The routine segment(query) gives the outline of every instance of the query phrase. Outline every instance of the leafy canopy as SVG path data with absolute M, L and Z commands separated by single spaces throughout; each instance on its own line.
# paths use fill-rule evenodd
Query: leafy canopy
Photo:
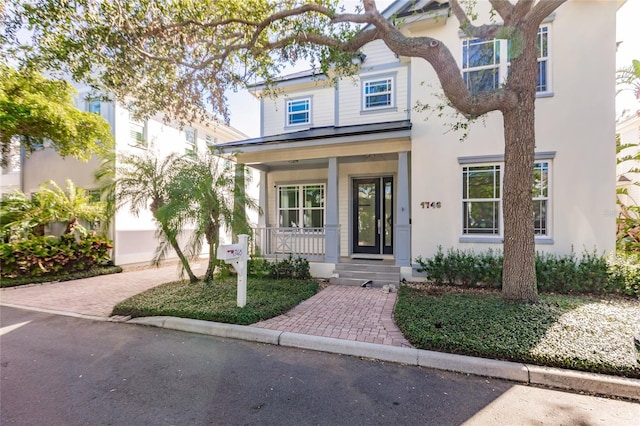
M 271 81 L 286 65 L 305 59 L 317 65 L 342 63 L 348 67 L 352 55 L 304 42 L 301 37 L 309 40 L 346 41 L 354 32 L 348 24 L 333 26 L 329 17 L 334 15 L 338 0 L 318 0 L 309 5 L 295 0 L 274 1 L 268 0 L 210 0 L 194 1 L 118 0 L 108 1 L 82 0 L 71 2 L 36 0 L 26 2 L 9 0 L 4 16 L 5 26 L 0 36 L 6 38 L 3 54 L 40 68 L 63 70 L 78 81 L 87 81 L 122 102 L 135 101 L 138 114 L 146 116 L 159 112 L 191 122 L 204 118 L 204 110 L 228 119 L 225 92 L 259 80 Z M 25 43 L 17 37 L 18 29 L 26 27 L 32 31 L 32 41 Z
M 2 145 L 2 167 L 7 165 L 12 141 L 18 140 L 26 152 L 30 153 L 37 149 L 47 140 L 62 157 L 71 156 L 84 161 L 90 160 L 92 154 L 103 154 L 112 147 L 113 142 L 109 124 L 98 115 L 78 110 L 73 98 L 77 91 L 66 81 L 52 81 L 33 71 L 28 70 L 18 71 L 4 64 L 0 64 L 0 141 Z

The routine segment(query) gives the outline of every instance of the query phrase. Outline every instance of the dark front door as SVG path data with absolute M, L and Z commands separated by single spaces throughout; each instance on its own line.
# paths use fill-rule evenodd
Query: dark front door
M 365 254 L 393 254 L 393 177 L 388 177 L 353 179 L 353 245 L 352 250 L 354 254 L 360 253 Z

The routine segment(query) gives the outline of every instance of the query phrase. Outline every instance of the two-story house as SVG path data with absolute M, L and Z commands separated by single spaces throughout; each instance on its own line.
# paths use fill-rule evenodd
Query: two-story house
M 111 102 L 104 102 L 97 98 L 92 98 L 89 87 L 77 85 L 78 93 L 76 101 L 79 109 L 99 114 L 110 124 L 115 141 L 115 150 L 117 154 L 134 154 L 141 155 L 147 152 L 163 158 L 174 152 L 180 154 L 191 154 L 197 149 L 201 151 L 217 144 L 247 138 L 245 134 L 212 118 L 211 122 L 182 127 L 176 124 L 166 123 L 161 115 L 142 121 L 136 119 L 127 106 Z M 36 191 L 41 184 L 49 180 L 53 180 L 64 188 L 66 179 L 71 179 L 76 185 L 92 192 L 94 196 L 99 197 L 98 185 L 95 181 L 94 174 L 102 161 L 95 157 L 86 163 L 69 157 L 61 158 L 53 149 L 47 148 L 45 144 L 42 149 L 35 152 L 3 171 L 2 185 L 3 193 L 13 189 L 19 189 L 28 195 Z M 116 213 L 109 231 L 114 243 L 113 259 L 118 265 L 147 264 L 152 259 L 157 246 L 156 225 L 149 210 L 144 210 L 137 216 L 132 215 L 126 208 L 121 208 Z M 176 256 L 171 250 L 167 255 L 168 259 Z
M 477 250 L 501 249 L 503 234 L 502 174 L 504 166 L 504 139 L 501 113 L 492 113 L 471 127 L 468 139 L 449 129 L 455 118 L 431 113 L 415 106 L 442 104 L 438 78 L 424 59 L 397 56 L 380 40 L 363 47 L 359 74 L 328 85 L 325 76 L 302 72 L 280 78 L 277 87 L 283 94 L 277 98 L 262 97 L 264 86 L 256 85 L 253 92 L 261 104 L 261 137 L 223 144 L 224 149 L 238 152 L 238 161 L 260 171 L 260 203 L 263 211 L 255 237 L 262 255 L 282 258 L 289 253 L 309 258 L 314 276 L 330 277 L 339 264 L 356 259 L 381 259 L 398 267 L 403 278 L 412 279 L 416 274 L 415 257 L 433 255 L 439 247 Z M 601 254 L 614 250 L 615 218 L 615 173 L 614 120 L 616 17 L 619 1 L 568 1 L 543 21 L 538 33 L 539 57 L 536 115 L 535 185 L 533 189 L 536 250 L 560 254 L 596 250 Z M 412 36 L 428 35 L 443 41 L 458 60 L 462 74 L 474 90 L 497 87 L 509 71 L 507 40 L 467 39 L 446 2 L 419 2 L 428 12 L 416 11 L 414 2 L 396 1 L 383 13 L 405 17 L 400 29 Z M 489 22 L 489 2 L 477 2 L 479 16 Z M 495 72 L 481 74 L 487 68 Z

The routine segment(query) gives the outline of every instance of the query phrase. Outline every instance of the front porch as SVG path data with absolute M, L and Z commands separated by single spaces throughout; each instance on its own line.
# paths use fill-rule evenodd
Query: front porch
M 316 264 L 325 264 L 323 276 L 331 276 L 334 266 L 349 258 L 369 258 L 384 259 L 399 267 L 410 267 L 411 228 L 410 221 L 410 121 L 401 121 L 371 125 L 315 129 L 226 144 L 224 151 L 235 152 L 238 163 L 246 165 L 259 173 L 258 199 L 261 212 L 253 237 L 255 248 L 265 258 L 303 257 Z

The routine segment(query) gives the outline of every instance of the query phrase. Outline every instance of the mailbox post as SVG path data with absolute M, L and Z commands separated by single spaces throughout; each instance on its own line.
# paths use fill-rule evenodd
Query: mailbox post
M 247 268 L 248 252 L 248 235 L 244 234 L 238 235 L 239 244 L 223 245 L 219 246 L 217 252 L 217 258 L 233 266 L 237 273 L 237 307 L 244 307 L 246 304 Z

